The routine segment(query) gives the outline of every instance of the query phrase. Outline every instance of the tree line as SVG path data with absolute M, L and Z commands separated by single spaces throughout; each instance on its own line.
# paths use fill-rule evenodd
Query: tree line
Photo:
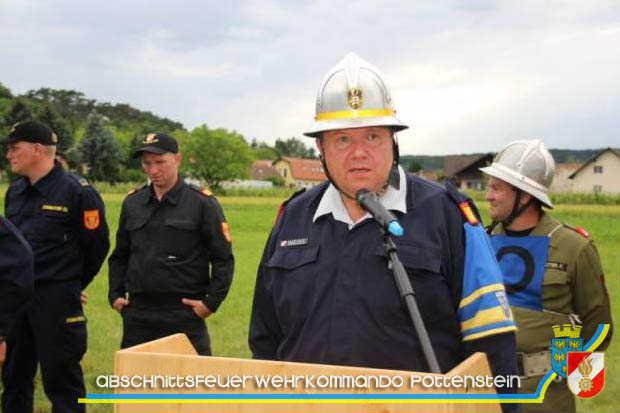
M 239 133 L 222 128 L 212 129 L 205 124 L 190 130 L 185 129 L 182 123 L 134 108 L 127 104 L 112 104 L 87 98 L 82 92 L 44 88 L 29 91 L 21 95 L 13 95 L 10 89 L 0 83 L 0 136 L 6 136 L 15 123 L 30 119 L 37 120 L 49 125 L 58 137 L 58 152 L 72 169 L 94 181 L 119 182 L 139 182 L 144 180 L 140 160 L 133 159 L 132 154 L 149 132 L 161 132 L 169 134 L 178 140 L 185 158 L 182 173 L 205 182 L 212 190 L 219 190 L 223 181 L 247 178 L 249 168 L 255 159 L 266 159 L 275 160 L 283 156 L 307 158 L 317 158 L 315 149 L 303 140 L 293 137 L 285 139 L 277 138 L 274 147 L 253 137 L 250 143 Z M 6 157 L 6 148 L 3 144 L 0 148 L 0 173 L 11 178 Z

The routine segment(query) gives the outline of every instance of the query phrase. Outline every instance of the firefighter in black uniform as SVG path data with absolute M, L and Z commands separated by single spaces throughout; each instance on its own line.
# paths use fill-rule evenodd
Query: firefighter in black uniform
M 4 217 L 0 216 L 0 366 L 4 363 L 6 352 L 6 335 L 8 327 L 14 315 L 21 305 L 32 295 L 34 287 L 33 275 L 34 267 L 32 250 L 20 232 Z
M 178 174 L 181 158 L 176 140 L 164 133 L 153 133 L 148 135 L 133 157 L 141 156 L 144 170 L 151 183 L 130 193 L 123 202 L 117 236 L 116 246 L 109 260 L 109 301 L 112 307 L 121 313 L 123 321 L 123 335 L 121 347 L 125 348 L 176 333 L 186 333 L 199 355 L 211 355 L 210 341 L 204 319 L 216 311 L 227 295 L 232 280 L 234 263 L 228 226 L 219 203 L 211 193 L 188 184 Z
M 5 215 L 20 230 L 33 250 L 35 287 L 33 300 L 18 313 L 7 335 L 7 356 L 2 375 L 4 385 L 2 412 L 30 412 L 33 408 L 33 379 L 40 362 L 44 389 L 52 404 L 53 412 L 85 411 L 83 404 L 78 404 L 78 398 L 85 397 L 85 389 L 80 362 L 86 350 L 86 320 L 81 306 L 85 298 L 83 291 L 98 272 L 109 249 L 109 239 L 103 203 L 99 195 L 86 180 L 73 173 L 65 171 L 55 159 L 57 137 L 47 125 L 34 121 L 25 121 L 15 125 L 7 138 L 0 142 L 8 144 L 7 156 L 13 173 L 21 175 L 8 189 L 5 200 Z

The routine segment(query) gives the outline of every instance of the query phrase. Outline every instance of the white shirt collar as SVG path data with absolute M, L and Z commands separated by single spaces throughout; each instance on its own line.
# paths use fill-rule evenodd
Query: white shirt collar
M 320 217 L 331 213 L 335 220 L 342 222 L 348 225 L 350 229 L 357 224 L 371 217 L 367 212 L 358 222 L 354 223 L 349 216 L 342 200 L 340 192 L 330 183 L 327 189 L 324 193 L 321 199 L 313 218 L 313 223 Z M 406 206 L 407 186 L 405 172 L 399 165 L 400 189 L 398 190 L 389 185 L 386 190 L 379 198 L 381 203 L 389 210 L 395 210 L 406 214 Z

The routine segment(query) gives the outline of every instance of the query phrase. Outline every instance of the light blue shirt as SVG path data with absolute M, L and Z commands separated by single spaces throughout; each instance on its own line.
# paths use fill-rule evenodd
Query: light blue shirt
M 357 224 L 371 217 L 368 212 L 356 222 L 351 219 L 343 202 L 341 194 L 331 183 L 323 195 L 313 218 L 313 223 L 320 217 L 331 213 L 335 220 L 345 223 L 351 229 Z M 405 171 L 399 165 L 400 189 L 396 189 L 389 185 L 384 193 L 378 198 L 386 209 L 406 213 L 406 203 L 407 189 Z

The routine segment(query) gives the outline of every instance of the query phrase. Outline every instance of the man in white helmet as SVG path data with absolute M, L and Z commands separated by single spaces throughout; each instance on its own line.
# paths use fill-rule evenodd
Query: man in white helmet
M 487 352 L 494 374 L 516 374 L 516 362 L 509 349 L 515 349 L 514 324 L 504 293 L 500 272 L 484 233 L 467 200 L 457 192 L 405 173 L 398 163 L 398 148 L 394 134 L 408 127 L 396 117 L 389 90 L 378 70 L 354 54 L 349 54 L 327 74 L 318 93 L 314 126 L 304 134 L 315 139 L 329 180 L 284 203 L 265 248 L 258 272 L 251 318 L 249 344 L 255 358 L 419 371 L 430 371 L 420 346 L 421 342 L 389 270 L 379 228 L 354 197 L 363 188 L 378 194 L 380 202 L 398 218 L 405 234 L 396 240 L 399 256 L 405 268 L 441 371 L 448 371 L 475 351 Z M 466 246 L 470 244 L 482 255 L 491 258 L 477 269 L 466 256 Z M 465 227 L 474 235 L 466 240 Z M 476 235 L 482 243 L 474 244 Z M 516 392 L 514 388 L 500 391 Z
M 481 169 L 489 178 L 487 194 L 493 224 L 489 228 L 492 243 L 502 270 L 509 301 L 519 329 L 517 333 L 517 358 L 520 375 L 524 377 L 521 393 L 534 393 L 543 376 L 552 368 L 558 375 L 546 391 L 543 404 L 527 404 L 523 410 L 530 412 L 575 412 L 575 402 L 566 382 L 566 358 L 552 356 L 561 352 L 552 349 L 552 341 L 565 326 L 576 335 L 579 331 L 583 345 L 595 334 L 599 324 L 611 324 L 610 308 L 600 261 L 596 248 L 585 230 L 569 226 L 556 220 L 544 211 L 542 207 L 553 208 L 547 192 L 553 178 L 555 164 L 551 155 L 540 140 L 514 141 L 499 152 L 492 165 Z M 605 350 L 611 337 L 611 329 L 606 340 L 596 350 Z M 576 348 L 569 351 L 580 351 Z

